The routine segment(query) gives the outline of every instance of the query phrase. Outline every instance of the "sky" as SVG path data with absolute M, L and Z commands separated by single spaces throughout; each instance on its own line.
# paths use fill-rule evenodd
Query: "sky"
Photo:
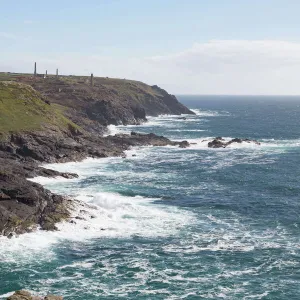
M 89 75 L 132 79 L 158 85 L 173 94 L 288 95 L 300 95 L 300 0 L 101 0 L 53 0 L 49 1 L 33 0 L 18 0 L 12 1 L 0 0 L 0 72 L 33 72 L 34 61 L 37 61 L 38 73 L 54 73 L 57 67 L 62 74 L 71 75 Z

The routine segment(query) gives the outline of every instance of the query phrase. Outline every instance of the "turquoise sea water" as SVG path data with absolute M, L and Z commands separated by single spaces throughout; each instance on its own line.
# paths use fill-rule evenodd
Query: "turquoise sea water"
M 36 178 L 54 192 L 72 196 L 89 203 L 89 208 L 78 208 L 86 220 L 76 220 L 77 224 L 61 224 L 61 231 L 53 233 L 38 232 L 10 240 L 0 238 L 0 295 L 7 295 L 16 289 L 25 288 L 41 294 L 52 293 L 63 295 L 67 299 L 299 299 L 300 289 L 300 150 L 300 97 L 228 97 L 182 96 L 178 98 L 198 114 L 183 120 L 176 116 L 164 116 L 149 119 L 149 123 L 135 127 L 111 127 L 111 132 L 124 131 L 153 132 L 173 139 L 190 141 L 193 145 L 187 149 L 172 147 L 146 147 L 134 148 L 127 152 L 127 158 L 89 159 L 83 162 L 52 165 L 52 168 L 78 173 L 81 177 L 73 180 Z M 225 149 L 207 149 L 207 140 L 217 135 L 229 138 L 240 137 L 260 140 L 261 146 L 245 143 Z M 94 215 L 93 220 L 85 216 L 85 209 Z

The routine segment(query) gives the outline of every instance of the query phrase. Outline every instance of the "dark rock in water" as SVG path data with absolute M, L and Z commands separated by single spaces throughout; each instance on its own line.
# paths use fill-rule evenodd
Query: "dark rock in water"
M 181 117 L 177 119 L 183 120 L 186 120 L 188 118 L 184 117 Z
M 239 138 L 235 138 L 231 140 L 230 143 L 242 143 L 244 141 L 250 141 L 247 139 L 248 140 L 243 140 Z
M 186 148 L 190 146 L 189 142 L 185 141 L 181 141 L 183 142 L 179 142 L 179 147 L 182 148 Z
M 208 147 L 211 148 L 225 148 L 231 144 L 234 143 L 243 143 L 241 142 L 253 143 L 257 145 L 261 145 L 260 144 L 258 141 L 254 140 L 247 139 L 235 138 L 227 142 L 221 137 L 216 137 L 214 140 L 208 143 Z
M 222 142 L 222 140 L 217 138 L 212 141 L 208 143 L 208 147 L 211 148 L 224 148 L 226 147 L 226 143 Z
M 59 175 L 65 178 L 68 179 L 78 178 L 78 174 L 65 172 L 66 173 L 62 173 Z

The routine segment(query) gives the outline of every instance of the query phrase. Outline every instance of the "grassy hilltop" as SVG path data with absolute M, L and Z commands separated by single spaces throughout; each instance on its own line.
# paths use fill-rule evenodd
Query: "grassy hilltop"
M 65 117 L 63 115 L 56 107 L 48 104 L 43 100 L 41 95 L 30 86 L 21 83 L 5 81 L 0 81 L 0 133 L 39 130 L 48 125 L 53 125 L 63 129 L 67 129 L 70 127 L 78 127 Z

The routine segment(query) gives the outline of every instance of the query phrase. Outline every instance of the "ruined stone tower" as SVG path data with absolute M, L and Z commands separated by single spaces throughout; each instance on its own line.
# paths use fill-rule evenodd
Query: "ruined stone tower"
M 34 68 L 34 76 L 37 76 L 37 66 L 35 61 Z
M 93 73 L 91 73 L 91 86 L 95 85 L 94 84 L 93 79 Z

